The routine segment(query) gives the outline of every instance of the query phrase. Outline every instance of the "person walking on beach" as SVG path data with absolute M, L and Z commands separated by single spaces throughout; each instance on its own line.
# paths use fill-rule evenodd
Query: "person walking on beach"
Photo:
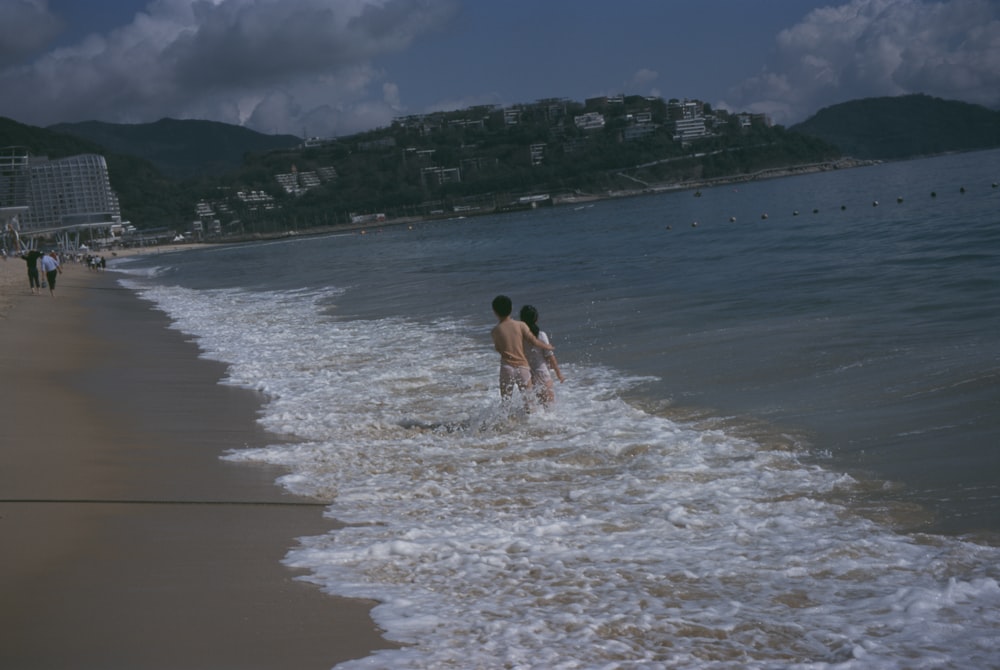
M 55 298 L 54 291 L 56 283 L 56 278 L 62 271 L 56 252 L 52 251 L 50 254 L 42 256 L 42 267 L 45 272 L 50 295 Z
M 30 287 L 32 294 L 38 294 L 40 291 L 40 282 L 38 266 L 38 260 L 44 255 L 36 249 L 32 249 L 21 255 L 27 265 L 27 273 Z
M 515 386 L 519 389 L 524 397 L 526 410 L 530 410 L 530 397 L 528 393 L 532 386 L 530 366 L 525 354 L 525 343 L 543 350 L 550 351 L 554 349 L 552 345 L 539 341 L 524 322 L 512 320 L 511 316 L 513 305 L 511 299 L 505 295 L 497 295 L 492 302 L 492 309 L 499 323 L 490 331 L 494 346 L 501 357 L 499 377 L 501 399 L 507 401 L 512 397 Z
M 564 382 L 564 378 L 559 367 L 554 351 L 540 349 L 534 346 L 530 346 L 524 351 L 530 366 L 532 385 L 542 405 L 547 406 L 554 402 L 555 398 L 552 379 L 550 371 L 554 372 L 560 383 Z M 538 311 L 533 305 L 524 305 L 520 311 L 520 320 L 527 325 L 532 334 L 540 341 L 546 344 L 551 344 L 546 332 L 540 330 L 538 323 Z

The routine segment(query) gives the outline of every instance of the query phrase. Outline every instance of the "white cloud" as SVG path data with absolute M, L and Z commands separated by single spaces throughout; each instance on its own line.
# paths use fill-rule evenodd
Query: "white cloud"
M 644 93 L 649 91 L 654 83 L 659 77 L 659 73 L 653 69 L 643 68 L 634 73 L 630 79 L 625 84 L 625 90 L 637 90 Z
M 399 90 L 398 86 L 395 83 L 387 82 L 382 85 L 383 95 L 384 102 L 394 109 L 401 109 Z
M 813 10 L 801 22 L 777 35 L 775 58 L 769 66 L 731 91 L 729 100 L 719 106 L 769 113 L 777 123 L 796 123 L 824 106 L 858 98 L 920 93 L 995 107 L 1000 106 L 1000 6 L 987 0 L 853 0 L 846 4 Z
M 315 134 L 345 132 L 370 127 L 367 123 L 351 127 L 373 112 L 366 100 L 383 98 L 379 71 L 370 65 L 376 57 L 408 48 L 415 40 L 450 21 L 456 10 L 455 0 L 175 0 L 155 0 L 129 24 L 103 36 L 92 36 L 79 45 L 54 51 L 25 66 L 0 69 L 0 89 L 7 91 L 5 114 L 34 125 L 89 119 L 123 122 L 153 121 L 164 116 L 215 119 L 245 125 L 266 132 L 301 133 L 304 125 L 317 124 Z M 399 106 L 398 97 L 394 103 L 377 103 L 387 110 Z

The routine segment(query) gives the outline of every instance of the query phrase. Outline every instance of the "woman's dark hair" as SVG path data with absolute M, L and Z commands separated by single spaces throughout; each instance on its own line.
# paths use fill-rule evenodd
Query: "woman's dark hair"
M 539 332 L 539 326 L 537 325 L 538 315 L 537 309 L 530 305 L 524 305 L 520 311 L 520 320 L 527 324 L 533 335 L 538 336 Z

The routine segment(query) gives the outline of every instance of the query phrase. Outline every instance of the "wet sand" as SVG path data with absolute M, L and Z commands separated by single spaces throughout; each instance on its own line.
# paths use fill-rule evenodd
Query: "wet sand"
M 57 283 L 56 298 L 29 293 L 23 260 L 0 261 L 0 356 L 4 389 L 0 420 L 0 667 L 27 670 L 46 668 L 146 669 L 325 668 L 387 646 L 369 617 L 370 603 L 327 596 L 279 562 L 298 537 L 330 531 L 336 523 L 322 517 L 323 503 L 287 495 L 273 483 L 280 470 L 219 460 L 224 450 L 274 441 L 254 423 L 262 399 L 251 391 L 218 385 L 224 366 L 197 358 L 197 347 L 169 328 L 165 316 L 117 285 L 114 273 L 98 274 L 69 263 Z

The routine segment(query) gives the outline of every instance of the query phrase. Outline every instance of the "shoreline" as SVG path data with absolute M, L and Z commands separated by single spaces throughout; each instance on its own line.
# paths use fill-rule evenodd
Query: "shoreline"
M 133 247 L 114 250 L 118 256 L 149 253 L 165 253 L 207 246 L 234 245 L 284 239 L 305 238 L 332 234 L 353 232 L 364 235 L 371 231 L 416 224 L 458 220 L 480 216 L 499 215 L 532 208 L 526 207 L 507 210 L 473 210 L 435 215 L 426 215 L 388 218 L 379 222 L 349 223 L 312 227 L 299 230 L 271 231 L 215 238 L 203 241 L 174 243 L 144 247 Z M 649 196 L 684 191 L 697 191 L 703 188 L 713 188 L 728 185 L 783 178 L 836 170 L 850 169 L 874 165 L 884 162 L 877 160 L 843 158 L 832 161 L 765 169 L 752 173 L 674 183 L 649 184 L 645 188 L 601 193 L 576 193 L 551 196 L 550 203 L 542 208 L 582 205 L 602 201 Z
M 5 447 L 0 453 L 0 535 L 8 549 L 0 560 L 0 620 L 6 641 L 0 647 L 0 666 L 24 669 L 58 667 L 144 668 L 296 667 L 324 668 L 389 647 L 370 618 L 372 603 L 329 596 L 280 562 L 297 538 L 331 531 L 337 523 L 323 517 L 323 503 L 286 494 L 274 481 L 281 469 L 223 461 L 219 457 L 226 449 L 263 444 L 272 439 L 255 421 L 261 400 L 255 392 L 219 384 L 225 366 L 198 357 L 198 348 L 169 326 L 167 317 L 116 284 L 115 278 L 69 262 L 56 287 L 56 298 L 29 294 L 23 261 L 13 257 L 0 266 L 0 348 L 8 401 L 0 405 Z

